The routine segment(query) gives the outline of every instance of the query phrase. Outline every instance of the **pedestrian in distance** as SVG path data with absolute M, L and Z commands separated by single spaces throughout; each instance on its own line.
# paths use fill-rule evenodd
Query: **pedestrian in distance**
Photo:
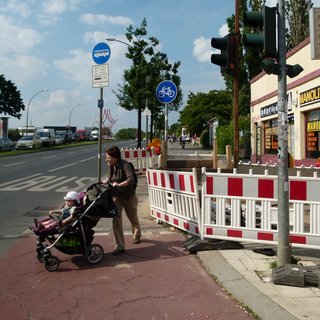
M 131 224 L 133 240 L 134 245 L 141 242 L 141 230 L 137 212 L 138 200 L 136 194 L 136 187 L 135 174 L 132 167 L 129 162 L 121 158 L 121 150 L 116 146 L 112 146 L 106 150 L 106 161 L 110 169 L 109 176 L 102 180 L 103 185 L 110 183 L 113 187 L 112 193 L 115 204 L 121 216 L 113 218 L 113 229 L 115 240 L 115 249 L 112 253 L 115 255 L 119 255 L 125 251 L 125 244 L 122 217 L 123 208 Z
M 185 148 L 186 136 L 184 132 L 181 136 L 181 144 L 183 150 Z

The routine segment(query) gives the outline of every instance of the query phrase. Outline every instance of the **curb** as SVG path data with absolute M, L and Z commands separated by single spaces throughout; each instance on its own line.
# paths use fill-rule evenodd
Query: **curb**
M 271 319 L 276 320 L 293 320 L 298 319 L 288 312 L 265 295 L 248 281 L 226 261 L 218 251 L 212 250 L 214 251 L 203 251 L 197 253 L 197 258 L 210 275 L 214 277 L 227 291 L 245 307 L 247 307 L 256 314 L 263 320 Z

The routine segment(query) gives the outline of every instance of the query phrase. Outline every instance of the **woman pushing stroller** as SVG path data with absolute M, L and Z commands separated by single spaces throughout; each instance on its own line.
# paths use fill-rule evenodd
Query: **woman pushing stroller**
M 74 215 L 80 203 L 80 194 L 75 191 L 69 191 L 64 198 L 65 202 L 64 206 L 60 209 L 52 210 L 49 212 L 48 216 L 39 220 L 34 218 L 34 225 L 30 228 L 36 233 L 47 232 L 66 226 L 71 223 L 74 219 Z

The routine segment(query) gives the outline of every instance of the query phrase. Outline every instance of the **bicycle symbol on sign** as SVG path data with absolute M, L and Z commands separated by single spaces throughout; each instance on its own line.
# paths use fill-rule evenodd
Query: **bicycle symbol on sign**
M 176 98 L 177 94 L 177 90 L 176 86 L 172 81 L 166 80 L 158 84 L 157 88 L 156 89 L 156 95 L 157 99 L 162 103 L 166 103 L 164 104 L 170 103 Z
M 168 86 L 169 87 L 163 86 L 161 90 L 158 92 L 158 96 L 161 98 L 165 97 L 166 96 L 170 97 L 168 98 L 173 98 L 175 95 L 175 91 L 170 88 L 172 87 Z

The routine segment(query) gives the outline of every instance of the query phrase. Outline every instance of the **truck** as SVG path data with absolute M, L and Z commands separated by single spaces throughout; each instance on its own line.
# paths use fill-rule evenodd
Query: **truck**
M 36 133 L 39 135 L 43 146 L 50 146 L 55 145 L 55 130 L 53 129 L 37 129 Z
M 76 141 L 81 142 L 85 141 L 89 141 L 89 134 L 91 132 L 85 129 L 83 130 L 76 130 Z

